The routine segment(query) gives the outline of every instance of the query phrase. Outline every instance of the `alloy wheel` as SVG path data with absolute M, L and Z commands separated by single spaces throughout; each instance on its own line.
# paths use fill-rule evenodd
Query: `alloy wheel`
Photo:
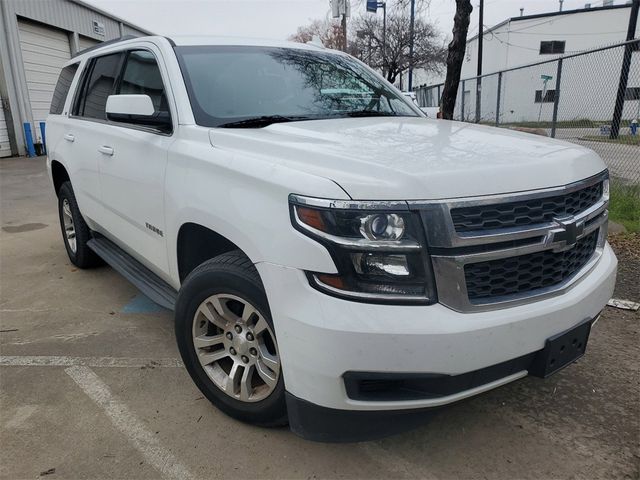
M 274 334 L 264 316 L 249 302 L 237 296 L 229 294 L 217 294 L 208 298 L 200 304 L 194 316 L 192 334 L 193 343 L 199 362 L 208 376 L 218 388 L 234 399 L 246 402 L 256 402 L 267 398 L 276 387 L 280 373 L 280 362 Z
M 72 252 L 76 253 L 77 246 L 76 237 L 76 233 L 72 214 L 69 201 L 64 197 L 62 205 L 62 210 L 65 235 L 67 243 Z

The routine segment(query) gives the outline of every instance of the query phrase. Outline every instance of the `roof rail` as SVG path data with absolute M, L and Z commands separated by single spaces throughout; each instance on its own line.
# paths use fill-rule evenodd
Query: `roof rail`
M 141 37 L 134 35 L 126 35 L 121 37 L 103 42 L 91 47 L 82 50 L 73 55 L 72 59 L 80 55 L 94 50 L 106 46 L 133 39 Z

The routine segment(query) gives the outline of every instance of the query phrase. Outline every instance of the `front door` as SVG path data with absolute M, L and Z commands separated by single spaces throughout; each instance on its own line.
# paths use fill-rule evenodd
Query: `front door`
M 107 121 L 103 140 L 96 145 L 100 174 L 102 201 L 104 209 L 103 225 L 112 238 L 163 278 L 170 279 L 166 245 L 164 195 L 165 175 L 168 157 L 168 149 L 173 140 L 172 134 L 149 127 Z M 169 112 L 165 84 L 158 59 L 159 53 L 150 48 L 127 51 L 120 79 L 115 88 L 115 94 L 145 94 L 151 98 L 156 111 Z

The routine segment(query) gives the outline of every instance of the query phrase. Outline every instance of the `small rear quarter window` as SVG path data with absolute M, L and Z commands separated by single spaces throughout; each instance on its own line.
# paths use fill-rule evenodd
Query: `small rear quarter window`
M 50 114 L 62 114 L 64 106 L 71 84 L 78 68 L 79 64 L 75 63 L 76 64 L 69 65 L 63 68 L 61 72 L 56 85 L 54 91 L 50 108 Z

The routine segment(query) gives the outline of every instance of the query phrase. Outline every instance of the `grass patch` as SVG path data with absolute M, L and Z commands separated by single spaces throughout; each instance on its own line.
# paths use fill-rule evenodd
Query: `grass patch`
M 596 141 L 606 143 L 612 143 L 630 145 L 636 146 L 640 146 L 640 135 L 619 135 L 617 139 L 612 139 L 607 136 L 589 135 L 582 137 L 582 139 Z
M 609 215 L 611 220 L 617 223 L 624 225 L 628 232 L 640 233 L 640 185 L 625 185 L 611 184 L 610 195 Z

